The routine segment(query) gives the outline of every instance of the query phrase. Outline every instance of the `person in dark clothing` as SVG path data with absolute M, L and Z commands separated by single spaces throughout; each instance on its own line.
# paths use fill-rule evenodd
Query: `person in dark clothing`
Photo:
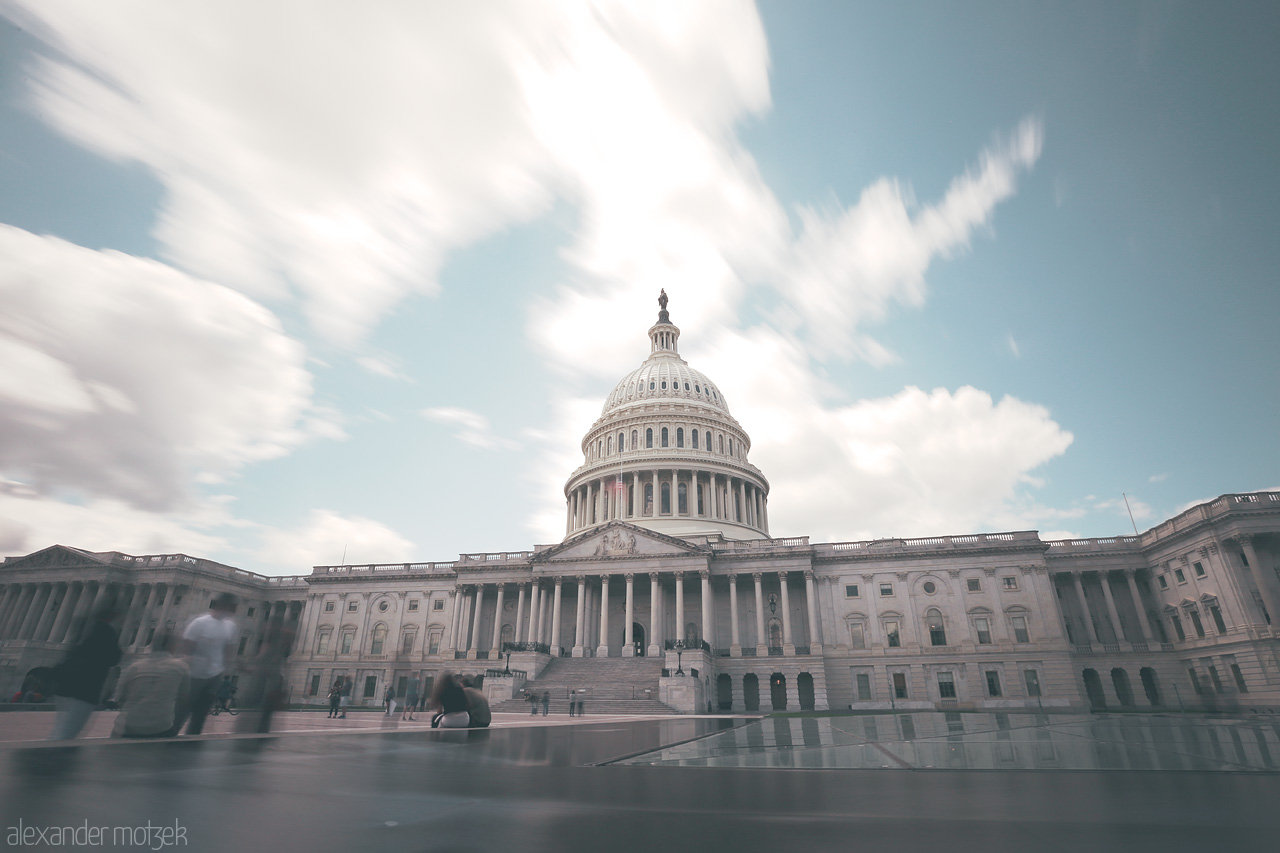
M 113 597 L 96 608 L 78 643 L 70 649 L 64 661 L 55 668 L 54 692 L 57 697 L 57 710 L 54 728 L 48 739 L 57 740 L 76 738 L 97 706 L 109 671 L 121 660 L 122 653 L 118 643 L 118 632 L 111 624 L 118 615 L 117 603 Z
M 431 722 L 432 728 L 467 728 L 470 724 L 469 703 L 462 684 L 452 672 L 443 672 L 435 681 L 428 704 L 429 708 L 436 711 Z
M 338 718 L 342 693 L 342 679 L 338 677 L 335 681 L 328 694 L 329 708 L 329 718 Z
M 543 713 L 543 717 L 549 715 L 550 696 L 548 691 L 544 691 L 541 701 Z

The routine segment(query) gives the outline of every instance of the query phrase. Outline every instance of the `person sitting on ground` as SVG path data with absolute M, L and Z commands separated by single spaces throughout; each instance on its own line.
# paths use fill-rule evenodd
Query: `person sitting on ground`
M 475 687 L 475 679 L 470 677 L 463 680 L 463 689 L 467 699 L 470 727 L 481 728 L 489 727 L 491 721 L 491 711 L 487 699 L 481 691 Z
M 116 700 L 121 709 L 116 719 L 112 736 L 129 738 L 174 737 L 182 727 L 189 704 L 190 682 L 190 670 L 185 660 L 172 656 L 175 639 L 167 631 L 153 641 L 151 653 L 129 667 L 121 678 L 117 687 Z
M 470 726 L 470 719 L 467 696 L 457 677 L 453 673 L 445 671 L 436 680 L 427 706 L 436 712 L 432 719 L 432 728 L 464 728 Z

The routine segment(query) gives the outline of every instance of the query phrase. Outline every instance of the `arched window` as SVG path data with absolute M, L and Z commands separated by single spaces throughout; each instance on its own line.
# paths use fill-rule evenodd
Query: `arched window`
M 926 614 L 926 624 L 930 638 L 930 644 L 933 646 L 946 646 L 946 639 L 944 623 L 940 611 L 935 608 L 929 610 Z
M 668 433 L 668 428 L 664 427 L 661 430 L 661 446 L 665 448 L 669 446 Z
M 384 653 L 385 641 L 387 633 L 387 627 L 381 624 L 373 629 L 370 651 L 371 655 L 379 655 Z
M 652 449 L 654 445 L 653 442 L 653 431 L 651 427 L 646 430 L 646 448 Z
M 651 380 L 649 383 L 649 390 L 652 391 L 655 389 L 655 385 L 654 381 Z
M 604 450 L 604 441 L 599 439 L 597 446 L 597 458 L 603 456 Z
M 699 483 L 696 490 L 697 500 L 697 514 L 700 516 L 705 516 L 704 499 L 704 486 L 700 483 Z
M 724 454 L 724 439 L 722 434 L 718 438 L 718 450 L 720 454 Z
M 633 450 L 637 448 L 638 444 L 638 430 L 633 430 L 631 434 L 631 447 Z
M 661 514 L 671 514 L 671 504 L 670 483 L 663 483 L 661 486 Z
M 682 427 L 676 429 L 676 448 L 684 448 L 684 431 Z
M 611 435 L 608 441 L 608 452 L 611 456 L 613 452 L 613 439 Z
M 617 443 L 619 454 L 625 449 L 625 433 L 619 432 L 617 439 Z
M 684 483 L 680 483 L 678 487 L 678 509 L 680 514 L 688 515 L 687 485 Z
M 698 430 L 695 429 L 691 431 L 691 445 L 692 449 L 699 449 L 699 443 Z
M 732 438 L 731 437 L 728 442 L 728 454 L 733 457 L 734 454 Z
M 646 516 L 651 516 L 654 514 L 653 509 L 653 488 L 651 483 L 644 486 L 645 504 L 643 514 Z

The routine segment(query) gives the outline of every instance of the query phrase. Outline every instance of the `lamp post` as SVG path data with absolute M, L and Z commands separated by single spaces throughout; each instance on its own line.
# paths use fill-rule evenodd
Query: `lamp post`
M 676 651 L 678 656 L 678 666 L 675 675 L 679 676 L 683 676 L 684 674 L 682 667 L 682 653 L 685 648 L 685 642 L 682 640 L 677 640 L 674 645 Z
M 505 675 L 510 675 L 510 661 L 511 653 L 509 649 L 506 654 L 506 664 L 504 672 Z

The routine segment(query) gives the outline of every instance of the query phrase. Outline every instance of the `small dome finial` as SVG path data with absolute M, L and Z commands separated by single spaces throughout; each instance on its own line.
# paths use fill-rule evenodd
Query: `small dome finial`
M 668 297 L 663 287 L 658 298 L 658 303 L 660 307 L 659 318 L 659 323 L 665 323 L 669 322 L 669 314 L 667 310 Z

